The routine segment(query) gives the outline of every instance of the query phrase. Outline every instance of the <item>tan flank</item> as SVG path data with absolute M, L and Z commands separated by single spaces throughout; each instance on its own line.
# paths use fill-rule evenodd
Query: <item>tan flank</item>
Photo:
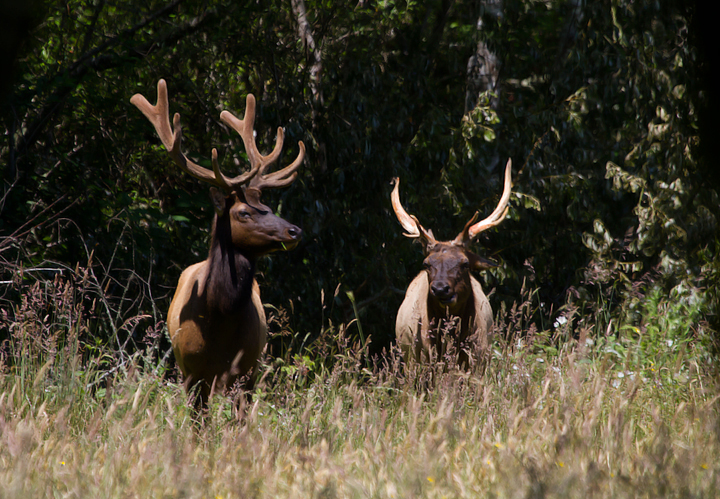
M 493 321 L 492 309 L 480 284 L 471 274 L 471 270 L 485 270 L 496 265 L 492 262 L 470 251 L 469 246 L 473 239 L 481 232 L 499 224 L 506 217 L 511 189 L 511 160 L 508 160 L 505 173 L 503 194 L 496 208 L 490 216 L 477 223 L 477 212 L 453 241 L 441 242 L 435 239 L 431 230 L 426 230 L 415 217 L 406 212 L 399 200 L 399 178 L 394 179 L 395 185 L 391 197 L 393 208 L 408 237 L 417 238 L 423 243 L 426 255 L 424 262 L 425 270 L 419 273 L 408 287 L 404 300 L 398 312 L 396 322 L 396 339 L 406 361 L 433 362 L 442 358 L 451 342 L 459 351 L 459 364 L 467 365 L 469 354 L 485 350 Z

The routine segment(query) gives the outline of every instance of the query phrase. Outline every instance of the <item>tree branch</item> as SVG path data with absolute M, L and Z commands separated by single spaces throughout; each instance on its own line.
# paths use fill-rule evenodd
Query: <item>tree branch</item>
M 45 105 L 41 108 L 34 121 L 28 126 L 25 134 L 18 139 L 16 148 L 17 154 L 16 158 L 33 146 L 41 132 L 56 112 L 60 110 L 67 96 L 71 94 L 89 71 L 102 71 L 118 67 L 129 59 L 137 58 L 145 55 L 151 51 L 153 47 L 172 40 L 181 38 L 198 29 L 201 25 L 218 14 L 213 10 L 208 11 L 201 17 L 187 23 L 170 32 L 150 41 L 127 49 L 119 53 L 106 53 L 148 25 L 167 14 L 184 0 L 176 0 L 135 25 L 123 31 L 119 35 L 110 38 L 99 46 L 85 53 L 66 69 L 58 73 L 54 80 L 56 89 L 45 99 Z M 11 170 L 16 165 L 10 165 Z

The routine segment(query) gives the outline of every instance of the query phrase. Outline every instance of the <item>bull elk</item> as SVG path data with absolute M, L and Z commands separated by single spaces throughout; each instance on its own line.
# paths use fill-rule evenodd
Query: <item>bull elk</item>
M 410 284 L 397 315 L 396 324 L 396 340 L 403 353 L 406 362 L 418 361 L 425 362 L 443 358 L 451 341 L 459 351 L 458 364 L 468 366 L 468 347 L 485 350 L 488 344 L 488 335 L 494 322 L 490 304 L 477 279 L 471 274 L 471 270 L 482 271 L 497 265 L 493 262 L 470 251 L 469 245 L 479 233 L 499 224 L 507 216 L 511 185 L 511 160 L 508 160 L 505 172 L 503 194 L 495 210 L 484 220 L 477 222 L 478 211 L 454 240 L 445 242 L 436 241 L 431 230 L 424 229 L 417 218 L 406 213 L 399 199 L 399 179 L 395 178 L 391 198 L 394 211 L 408 238 L 417 238 L 423 243 L 426 256 L 424 263 L 425 270 L 420 272 Z
M 305 154 L 304 144 L 300 140 L 298 157 L 289 165 L 273 173 L 266 174 L 267 168 L 278 160 L 283 146 L 284 134 L 282 128 L 278 128 L 275 147 L 269 155 L 260 155 L 254 137 L 254 128 L 256 101 L 252 94 L 248 94 L 244 119 L 240 120 L 228 111 L 222 111 L 219 119 L 241 136 L 250 164 L 249 170 L 233 178 L 226 177 L 219 169 L 217 150 L 212 148 L 212 170 L 199 166 L 187 158 L 181 151 L 182 132 L 179 114 L 175 113 L 172 127 L 169 118 L 167 87 L 162 78 L 157 85 L 157 104 L 153 106 L 141 94 L 135 94 L 130 100 L 151 122 L 171 158 L 183 171 L 211 185 L 210 192 L 215 212 L 208 258 L 185 269 L 181 274 L 168 314 L 167 323 L 176 360 L 183 375 L 186 391 L 199 384 L 197 404 L 204 407 L 213 392 L 223 392 L 232 385 L 239 376 L 250 374 L 245 388 L 251 389 L 259 357 L 266 344 L 267 325 L 259 290 L 254 274 L 258 258 L 274 251 L 293 249 L 301 239 L 302 230 L 277 216 L 260 199 L 262 190 L 287 186 L 294 181 Z

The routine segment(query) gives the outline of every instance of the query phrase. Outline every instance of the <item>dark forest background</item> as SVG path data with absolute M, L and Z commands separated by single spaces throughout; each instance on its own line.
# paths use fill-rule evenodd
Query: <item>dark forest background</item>
M 271 339 L 273 351 L 311 341 L 333 326 L 370 338 L 375 353 L 394 342 L 394 318 L 408 283 L 421 268 L 422 248 L 404 237 L 390 206 L 391 178 L 401 177 L 403 204 L 442 240 L 454 237 L 476 210 L 486 217 L 499 200 L 504 162 L 513 158 L 513 193 L 506 221 L 479 237 L 474 249 L 500 264 L 480 276 L 497 315 L 512 313 L 524 300 L 531 327 L 551 331 L 561 315 L 586 334 L 608 334 L 614 323 L 633 324 L 638 306 L 651 293 L 699 312 L 695 322 L 718 332 L 720 169 L 712 149 L 717 136 L 717 95 L 710 77 L 711 16 L 693 2 L 611 0 L 599 1 L 462 0 L 337 2 L 332 0 L 250 1 L 31 1 L 3 3 L 1 108 L 0 275 L 1 339 L 22 317 L 24 290 L 78 280 L 88 292 L 77 311 L 92 319 L 86 338 L 131 349 L 161 326 L 179 274 L 186 266 L 206 258 L 212 212 L 207 186 L 180 171 L 168 157 L 150 124 L 128 100 L 138 91 L 155 103 L 157 80 L 168 81 L 171 111 L 182 114 L 185 153 L 208 167 L 211 148 L 217 147 L 225 173 L 235 175 L 245 167 L 245 153 L 237 136 L 218 120 L 221 110 L 242 114 L 247 93 L 258 97 L 257 135 L 262 152 L 271 150 L 277 125 L 286 128 L 284 164 L 296 156 L 299 139 L 309 148 L 306 160 L 293 186 L 264 195 L 265 202 L 305 231 L 299 248 L 261 260 L 258 279 L 275 328 L 295 334 Z

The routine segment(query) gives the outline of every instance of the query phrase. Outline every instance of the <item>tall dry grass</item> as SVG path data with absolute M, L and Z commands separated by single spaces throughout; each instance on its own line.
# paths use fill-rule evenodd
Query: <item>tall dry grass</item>
M 366 358 L 366 349 L 349 339 L 345 327 L 327 327 L 315 345 L 266 362 L 252 405 L 235 412 L 233 399 L 217 397 L 203 420 L 188 408 L 185 396 L 159 351 L 157 337 L 131 354 L 118 354 L 116 345 L 96 345 L 86 333 L 98 318 L 86 315 L 76 276 L 22 289 L 21 300 L 1 317 L 5 340 L 0 367 L 0 497 L 152 497 L 227 498 L 236 497 L 341 498 L 614 497 L 715 497 L 719 492 L 718 389 L 703 328 L 691 300 L 672 301 L 657 294 L 648 296 L 638 324 L 605 325 L 578 335 L 571 328 L 589 327 L 590 318 L 559 321 L 543 332 L 524 327 L 532 299 L 501 318 L 489 358 L 463 373 L 449 366 L 404 368 L 395 351 L 375 360 Z

